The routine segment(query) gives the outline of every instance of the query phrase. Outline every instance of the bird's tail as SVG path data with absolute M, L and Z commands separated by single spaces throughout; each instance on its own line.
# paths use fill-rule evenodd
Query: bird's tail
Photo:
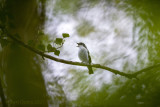
M 93 74 L 93 71 L 91 66 L 87 66 L 89 71 L 89 74 Z

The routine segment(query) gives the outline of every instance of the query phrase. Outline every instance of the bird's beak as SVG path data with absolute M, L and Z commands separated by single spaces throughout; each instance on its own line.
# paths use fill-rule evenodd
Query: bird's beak
M 78 42 L 76 47 L 80 47 L 79 46 Z

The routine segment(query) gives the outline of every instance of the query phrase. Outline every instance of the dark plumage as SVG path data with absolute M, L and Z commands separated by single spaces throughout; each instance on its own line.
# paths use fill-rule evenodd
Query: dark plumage
M 81 42 L 77 43 L 79 47 L 80 44 L 81 45 L 85 47 L 87 49 L 86 45 L 84 43 Z

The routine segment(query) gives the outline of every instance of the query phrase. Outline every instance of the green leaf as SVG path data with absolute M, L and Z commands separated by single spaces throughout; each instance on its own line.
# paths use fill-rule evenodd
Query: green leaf
M 50 44 L 47 45 L 47 50 L 50 51 L 52 50 L 52 45 Z
M 68 33 L 64 33 L 62 34 L 63 38 L 65 38 L 69 37 L 69 34 Z
M 54 46 L 53 48 L 51 44 L 48 44 L 47 47 L 48 52 L 55 52 L 56 50 L 56 48 Z
M 54 42 L 59 45 L 61 45 L 62 41 L 63 43 L 63 38 L 56 38 L 56 40 Z
M 57 50 L 53 53 L 58 56 L 59 56 L 60 52 L 61 51 Z
M 8 45 L 9 41 L 5 39 L 0 39 L 0 43 L 2 48 Z
M 56 52 L 54 51 L 58 50 L 54 47 L 52 47 L 52 51 Z
M 37 48 L 42 51 L 45 51 L 45 45 L 43 44 L 39 44 Z

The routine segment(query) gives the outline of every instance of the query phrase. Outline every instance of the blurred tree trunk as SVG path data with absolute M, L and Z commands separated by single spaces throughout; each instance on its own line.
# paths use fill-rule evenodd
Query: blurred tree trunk
M 42 74 L 41 62 L 39 57 L 35 54 L 22 47 L 17 44 L 12 42 L 7 47 L 3 48 L 2 52 L 1 65 L 2 69 L 0 69 L 4 72 L 4 76 L 5 75 L 3 80 L 5 84 L 6 88 L 7 104 L 14 107 L 15 106 L 20 106 L 20 107 L 24 106 L 29 107 L 27 106 L 32 106 L 47 107 L 48 105 L 46 88 Z M 22 41 L 26 43 L 37 35 L 39 29 L 43 26 L 45 14 L 44 16 L 45 11 L 44 8 L 44 3 L 42 0 L 38 2 L 37 0 L 6 0 L 6 4 L 5 11 L 7 11 L 8 19 L 9 32 L 12 34 L 19 34 Z

